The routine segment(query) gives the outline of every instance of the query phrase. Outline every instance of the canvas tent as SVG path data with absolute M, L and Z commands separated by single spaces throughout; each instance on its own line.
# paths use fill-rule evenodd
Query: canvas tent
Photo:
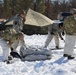
M 30 25 L 39 26 L 43 27 L 41 26 L 46 26 L 54 23 L 54 21 L 48 18 L 42 14 L 32 10 L 33 9 L 30 9 L 27 11 L 25 24 Z M 13 24 L 13 20 L 10 21 L 5 24 L 5 25 L 9 25 Z
M 29 9 L 27 13 L 26 18 L 25 24 L 27 24 L 37 26 L 44 26 L 48 25 L 53 24 L 54 21 L 48 18 L 40 13 L 37 12 L 30 9 Z
M 6 26 L 7 25 L 12 25 L 13 23 L 13 19 L 14 21 L 15 16 L 11 17 L 10 19 L 8 19 L 4 22 Z

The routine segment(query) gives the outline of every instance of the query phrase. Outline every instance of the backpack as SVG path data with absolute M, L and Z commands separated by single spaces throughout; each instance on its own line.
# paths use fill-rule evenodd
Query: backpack
M 65 18 L 72 15 L 70 12 L 60 12 L 57 17 L 58 20 L 63 21 L 64 21 Z

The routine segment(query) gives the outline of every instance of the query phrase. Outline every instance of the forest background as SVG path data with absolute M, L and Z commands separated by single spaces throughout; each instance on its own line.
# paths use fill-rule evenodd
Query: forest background
M 76 8 L 76 0 L 67 0 L 69 1 L 65 0 L 0 0 L 0 18 L 4 18 L 8 19 L 12 17 L 13 16 L 14 16 L 18 13 L 23 9 L 27 12 L 27 11 L 29 8 L 33 9 L 33 10 L 45 15 L 46 16 L 51 19 L 54 20 L 58 19 L 57 18 L 57 15 L 61 12 L 69 12 L 71 8 Z M 46 34 L 47 32 L 47 28 L 49 27 L 38 27 L 25 25 L 24 30 L 25 33 L 27 34 L 31 34 L 35 33 L 40 34 L 38 33 L 42 34 Z

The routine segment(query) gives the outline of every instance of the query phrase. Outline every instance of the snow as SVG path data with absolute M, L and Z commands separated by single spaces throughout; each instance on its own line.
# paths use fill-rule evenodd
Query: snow
M 2 55 L 2 50 L 1 50 L 2 48 L 0 47 L 0 75 L 76 75 L 76 58 L 71 60 L 69 60 L 65 57 L 63 57 L 63 53 L 64 49 L 56 50 L 52 50 L 52 58 L 49 60 L 35 61 L 24 61 L 24 62 L 19 59 L 18 59 L 14 62 L 11 64 L 7 64 L 1 61 Z M 32 36 L 25 35 L 25 41 L 27 46 L 30 47 L 28 46 L 33 47 L 44 47 L 44 44 L 47 37 L 47 35 L 30 35 Z M 49 45 L 48 48 L 50 51 L 50 48 L 54 48 L 55 46 L 54 38 Z M 60 40 L 60 47 L 64 47 L 64 43 L 65 45 L 64 41 Z M 74 54 L 76 57 L 76 49 L 74 49 Z
M 54 23 L 62 23 L 63 21 L 58 20 L 54 20 Z

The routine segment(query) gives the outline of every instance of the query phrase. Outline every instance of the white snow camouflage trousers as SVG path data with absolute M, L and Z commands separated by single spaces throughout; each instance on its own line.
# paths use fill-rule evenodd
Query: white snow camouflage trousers
M 8 56 L 10 55 L 10 50 L 8 45 L 6 41 L 1 38 L 0 39 L 0 46 L 1 46 L 3 51 L 3 55 L 2 59 L 3 61 L 8 60 Z
M 76 36 L 72 35 L 66 35 L 65 39 L 66 37 L 65 41 L 64 52 L 64 54 L 67 54 L 72 56 L 73 54 L 75 44 L 76 38 Z
M 59 38 L 58 34 L 52 35 L 51 36 L 50 32 L 48 32 L 48 36 L 45 42 L 45 46 L 43 47 L 47 48 L 47 47 L 54 37 L 55 41 L 56 46 L 60 47 L 59 46 Z

